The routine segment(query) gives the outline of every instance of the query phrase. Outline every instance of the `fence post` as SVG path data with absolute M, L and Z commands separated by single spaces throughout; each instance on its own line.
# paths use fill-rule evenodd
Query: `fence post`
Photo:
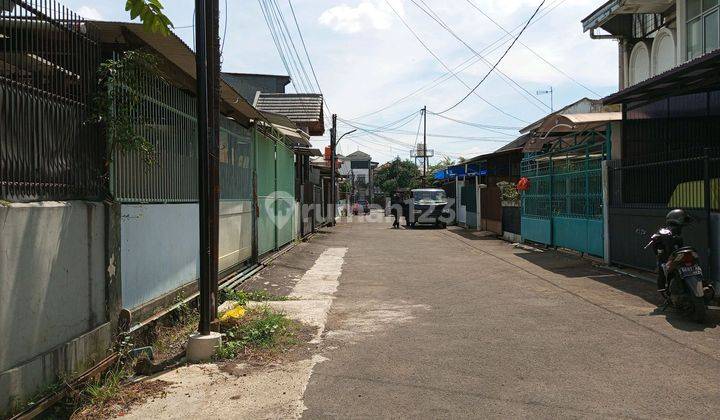
M 274 217 L 273 221 L 274 225 L 274 250 L 277 251 L 279 247 L 278 244 L 278 196 L 277 192 L 278 184 L 278 155 L 277 138 L 275 138 L 275 133 L 271 131 L 273 134 L 274 160 L 274 182 L 273 193 L 274 213 Z
M 259 259 L 259 242 L 258 238 L 259 232 L 258 226 L 259 212 L 259 205 L 257 179 L 258 146 L 259 140 L 257 125 L 255 125 L 252 129 L 251 159 L 252 199 L 251 205 L 252 209 L 252 240 L 251 238 L 252 255 L 251 259 L 252 263 L 258 263 Z
M 602 173 L 602 204 L 603 226 L 603 257 L 605 265 L 610 265 L 610 240 L 609 217 L 609 174 L 608 161 L 604 159 L 601 163 Z
M 707 272 L 708 270 L 707 276 L 708 280 L 712 281 L 713 270 L 712 269 L 714 264 L 713 257 L 713 248 L 712 244 L 714 239 L 713 236 L 711 206 L 711 190 L 710 167 L 710 149 L 705 147 L 704 154 L 703 164 L 704 180 L 704 202 L 707 224 Z

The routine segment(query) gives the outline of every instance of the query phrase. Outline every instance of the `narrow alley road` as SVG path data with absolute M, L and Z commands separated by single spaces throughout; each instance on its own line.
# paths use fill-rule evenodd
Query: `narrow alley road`
M 461 229 L 389 229 L 390 222 L 373 223 L 357 219 L 351 223 L 342 222 L 292 249 L 246 286 L 304 298 L 282 303 L 289 314 L 319 327 L 317 339 L 303 360 L 248 373 L 229 373 L 210 364 L 190 366 L 159 376 L 172 383 L 167 396 L 136 408 L 125 418 L 190 418 L 317 418 L 400 417 L 404 418 L 511 417 L 672 417 L 713 418 L 720 412 L 720 336 L 717 311 L 705 326 L 696 326 L 673 314 L 657 313 L 653 285 L 595 268 L 585 260 L 552 252 L 527 250 Z
M 716 312 L 710 325 L 700 328 L 671 315 L 655 314 L 655 294 L 652 286 L 595 268 L 581 260 L 552 253 L 528 252 L 496 239 L 483 239 L 458 228 L 401 230 L 388 229 L 389 223 L 341 223 L 330 234 L 321 236 L 317 242 L 327 246 L 348 246 L 342 276 L 326 328 L 327 361 L 316 365 L 304 395 L 305 418 L 329 417 L 514 417 L 518 416 L 715 417 L 720 410 L 720 390 L 714 385 L 720 377 L 720 339 Z

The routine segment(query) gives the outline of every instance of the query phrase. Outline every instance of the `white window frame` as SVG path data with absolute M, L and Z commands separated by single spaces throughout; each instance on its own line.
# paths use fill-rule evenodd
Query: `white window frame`
M 719 26 L 720 26 L 720 2 L 708 10 L 703 10 L 703 2 L 707 0 L 701 0 L 700 14 L 693 16 L 687 15 L 689 11 L 688 6 L 688 0 L 685 0 L 685 13 L 687 16 L 685 18 L 686 35 L 685 46 L 685 57 L 688 61 L 698 57 L 691 57 L 690 54 L 691 53 L 689 44 L 691 40 L 690 33 L 690 23 L 699 19 L 701 24 L 701 55 L 711 52 L 706 50 L 705 39 L 706 28 L 705 27 L 705 18 L 709 15 L 715 12 L 718 12 L 718 16 Z M 718 33 L 720 38 L 720 29 L 718 28 Z M 720 48 L 720 39 L 718 41 L 718 45 Z

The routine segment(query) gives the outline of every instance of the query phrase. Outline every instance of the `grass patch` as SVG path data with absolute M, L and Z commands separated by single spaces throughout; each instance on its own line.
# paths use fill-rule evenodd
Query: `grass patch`
M 134 404 L 140 403 L 155 396 L 162 394 L 169 383 L 164 381 L 157 381 L 129 383 L 134 374 L 132 368 L 133 361 L 125 356 L 119 359 L 110 369 L 98 377 L 85 384 L 81 388 L 69 390 L 68 395 L 43 416 L 43 418 L 59 418 L 82 419 L 109 418 L 128 410 Z
M 223 343 L 216 351 L 216 359 L 234 359 L 241 355 L 251 355 L 258 352 L 269 354 L 284 351 L 298 342 L 295 336 L 296 323 L 289 319 L 286 315 L 276 311 L 267 306 L 250 308 L 242 318 L 235 320 L 230 320 L 221 324 L 221 329 L 225 336 Z
M 186 304 L 182 304 L 177 310 L 167 321 L 158 323 L 152 328 L 145 342 L 139 344 L 145 344 L 153 346 L 154 360 L 155 363 L 172 358 L 183 351 L 187 342 L 188 336 L 197 330 L 199 319 L 199 313 L 197 309 L 193 308 Z
M 246 305 L 249 301 L 263 302 L 264 301 L 286 301 L 292 299 L 287 296 L 276 295 L 264 290 L 247 291 L 241 290 L 223 290 L 221 297 L 222 302 L 229 300 L 236 301 L 242 306 Z

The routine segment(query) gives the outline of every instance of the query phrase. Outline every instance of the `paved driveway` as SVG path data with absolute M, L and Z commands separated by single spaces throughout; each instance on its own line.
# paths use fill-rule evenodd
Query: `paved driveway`
M 341 223 L 329 233 L 315 238 L 313 247 L 347 247 L 342 273 L 325 329 L 323 354 L 328 360 L 315 365 L 304 395 L 305 417 L 555 417 L 718 417 L 720 413 L 720 336 L 717 312 L 706 326 L 696 326 L 672 314 L 658 313 L 652 285 L 604 271 L 581 259 L 552 252 L 531 251 L 455 228 L 437 229 L 392 230 L 387 223 Z
M 717 311 L 706 325 L 693 325 L 677 315 L 656 312 L 656 295 L 652 285 L 611 273 L 573 256 L 517 248 L 508 243 L 460 229 L 390 229 L 390 220 L 372 224 L 363 216 L 350 223 L 343 222 L 282 255 L 243 287 L 295 296 L 293 300 L 271 303 L 291 316 L 317 327 L 317 333 L 298 358 L 256 369 L 241 363 L 230 368 L 210 363 L 179 368 L 157 377 L 171 383 L 166 394 L 133 408 L 124 418 L 367 418 L 486 418 L 491 417 L 718 418 L 720 411 L 720 331 Z

